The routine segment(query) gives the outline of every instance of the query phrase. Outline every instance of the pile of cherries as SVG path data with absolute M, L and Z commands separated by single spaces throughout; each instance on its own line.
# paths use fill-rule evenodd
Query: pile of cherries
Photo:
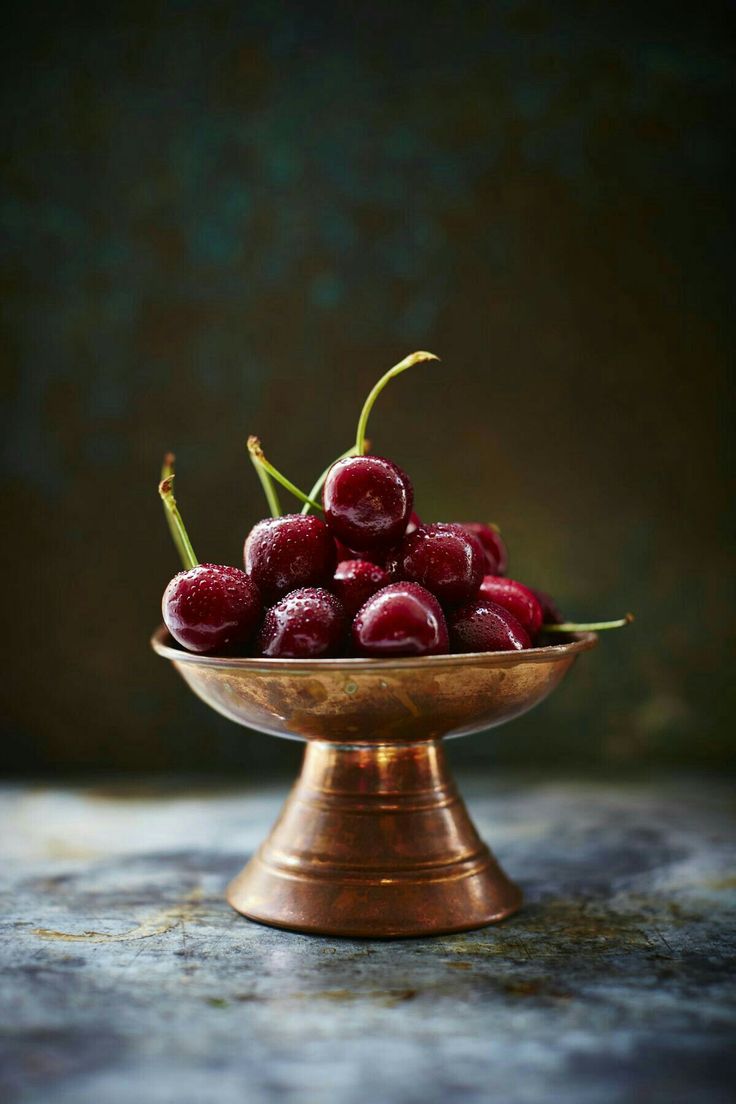
M 244 568 L 198 562 L 178 511 L 173 492 L 173 455 L 166 456 L 160 489 L 171 531 L 185 568 L 169 582 L 162 599 L 163 618 L 170 633 L 181 646 L 194 653 L 291 658 L 428 656 L 455 653 L 521 650 L 562 638 L 558 635 L 581 630 L 619 627 L 633 618 L 586 625 L 565 622 L 549 596 L 507 577 L 508 552 L 496 527 L 481 522 L 424 524 L 413 511 L 413 489 L 408 475 L 391 460 L 367 453 L 366 428 L 372 405 L 388 381 L 411 366 L 437 357 L 421 352 L 406 358 L 382 377 L 369 394 L 359 419 L 356 444 L 322 474 L 308 496 L 269 463 L 257 438 L 249 438 L 248 449 L 273 515 L 255 524 L 244 542 Z M 282 515 L 276 488 L 277 482 L 303 502 L 302 512 Z M 322 512 L 323 518 L 310 513 L 313 508 Z

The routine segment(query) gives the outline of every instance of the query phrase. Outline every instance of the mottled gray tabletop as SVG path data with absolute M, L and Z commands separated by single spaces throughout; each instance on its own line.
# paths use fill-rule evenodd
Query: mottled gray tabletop
M 156 787 L 58 788 L 23 785 L 2 791 L 2 1099 L 37 1104 L 256 1104 L 276 1100 L 296 1104 L 432 1104 L 440 1101 L 591 1104 L 731 1102 L 736 1071 L 734 983 L 736 884 L 732 787 L 724 781 L 668 778 L 645 782 L 557 781 L 479 774 L 460 780 L 481 832 L 526 893 L 526 908 L 502 925 L 471 933 L 423 940 L 371 942 L 301 936 L 258 926 L 233 913 L 222 899 L 224 885 L 265 834 L 285 793 L 286 783 L 257 789 Z

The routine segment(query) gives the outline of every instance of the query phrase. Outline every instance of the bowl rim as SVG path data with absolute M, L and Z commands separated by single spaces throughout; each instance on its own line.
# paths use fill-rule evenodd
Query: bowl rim
M 159 655 L 174 662 L 200 666 L 256 672 L 307 672 L 344 670 L 358 672 L 385 672 L 389 669 L 405 669 L 419 666 L 424 667 L 431 664 L 433 668 L 459 667 L 481 663 L 488 667 L 511 667 L 524 663 L 546 663 L 576 656 L 595 647 L 599 636 L 593 632 L 570 634 L 573 639 L 566 643 L 508 652 L 480 652 L 426 656 L 383 658 L 352 657 L 313 659 L 214 656 L 188 652 L 176 645 L 164 624 L 160 624 L 149 640 L 153 649 Z

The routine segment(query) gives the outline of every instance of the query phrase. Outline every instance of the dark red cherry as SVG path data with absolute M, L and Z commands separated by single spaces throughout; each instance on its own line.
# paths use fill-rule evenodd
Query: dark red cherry
M 517 581 L 492 575 L 485 575 L 479 589 L 479 598 L 488 599 L 511 612 L 533 638 L 539 630 L 542 623 L 542 608 L 533 591 Z
M 445 604 L 456 604 L 464 601 L 476 594 L 484 573 L 485 556 L 478 539 L 465 531 L 461 525 L 450 523 L 435 523 L 421 526 L 414 532 L 405 537 L 397 551 L 395 569 L 402 578 L 415 582 L 428 589 Z
M 472 522 L 468 523 L 461 523 L 463 528 L 477 538 L 481 544 L 486 556 L 486 562 L 485 573 L 493 575 L 505 575 L 508 567 L 508 553 L 504 542 L 499 532 L 492 525 L 481 523 Z
M 402 656 L 437 655 L 448 652 L 448 637 L 446 621 L 440 604 L 430 592 L 415 583 L 403 582 L 386 586 L 371 597 L 359 611 L 353 623 L 352 636 L 355 650 L 358 655 L 388 658 Z
M 254 580 L 267 602 L 272 602 L 295 588 L 307 586 L 328 586 L 331 582 L 337 560 L 335 543 L 324 522 L 313 515 L 292 514 L 262 520 L 253 527 L 245 542 L 244 555 L 246 571 Z
M 412 508 L 413 490 L 408 476 L 390 460 L 371 455 L 346 458 L 338 461 L 330 468 L 323 489 L 323 502 L 326 521 L 334 537 L 351 549 L 366 553 L 385 552 L 398 542 L 405 532 Z
M 235 567 L 209 564 L 199 564 L 174 576 L 167 586 L 162 599 L 162 611 L 165 624 L 176 641 L 189 651 L 199 653 L 224 652 L 248 642 L 254 633 L 262 614 L 261 597 L 253 580 L 243 571 Z
M 562 624 L 565 620 L 564 616 L 559 609 L 554 600 L 550 595 L 543 591 L 533 588 L 528 588 L 536 598 L 540 605 L 542 613 L 542 624 L 546 625 L 553 624 Z
M 385 571 L 377 565 L 364 560 L 354 559 L 338 563 L 332 583 L 332 590 L 342 603 L 348 615 L 352 618 L 364 604 L 374 593 L 388 584 L 389 579 Z
M 321 588 L 301 588 L 292 591 L 280 599 L 266 614 L 257 641 L 257 649 L 261 655 L 271 658 L 312 658 L 327 657 L 337 654 L 344 643 L 348 621 L 342 605 L 334 595 Z
M 532 641 L 526 630 L 509 611 L 487 599 L 481 599 L 472 601 L 448 613 L 448 625 L 453 651 L 461 653 L 522 650 L 532 646 Z

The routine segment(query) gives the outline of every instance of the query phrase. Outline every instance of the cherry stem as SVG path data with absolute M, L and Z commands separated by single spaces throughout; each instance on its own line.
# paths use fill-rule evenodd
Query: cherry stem
M 180 556 L 183 560 L 185 553 L 179 538 L 179 533 L 172 517 L 168 509 L 164 506 L 164 514 L 172 540 Z M 162 463 L 160 479 L 161 481 L 174 476 L 175 470 L 175 454 L 172 452 L 167 452 L 164 456 Z
M 268 472 L 256 456 L 251 448 L 251 441 L 258 441 L 258 439 L 251 437 L 248 441 L 248 447 L 250 459 L 262 487 L 270 510 L 273 517 L 280 517 L 282 512 L 278 496 L 272 479 Z M 260 441 L 258 445 L 260 448 Z
M 359 418 L 356 436 L 355 455 L 361 456 L 365 454 L 366 448 L 366 434 L 368 419 L 373 406 L 379 395 L 389 381 L 409 368 L 417 364 L 440 359 L 433 354 L 425 351 L 420 351 L 409 355 L 383 375 L 371 390 L 366 399 Z
M 256 466 L 262 469 L 298 499 L 314 508 L 322 510 L 322 506 L 303 492 L 274 467 L 266 458 L 263 452 L 260 440 L 254 436 L 249 436 L 247 444 L 248 450 L 252 460 Z
M 174 541 L 181 558 L 185 571 L 198 566 L 198 561 L 177 506 L 173 491 L 174 474 L 172 469 L 161 481 L 158 489 L 164 505 Z M 164 462 L 166 467 L 173 469 L 173 455 L 167 465 L 168 456 Z
M 582 623 L 566 622 L 555 624 L 544 624 L 541 629 L 545 632 L 573 633 L 571 632 L 594 632 L 624 627 L 635 620 L 633 613 L 627 613 L 625 617 L 617 620 L 587 623 Z
M 316 500 L 317 496 L 320 492 L 331 469 L 337 461 L 357 455 L 355 444 L 354 446 L 344 452 L 323 471 L 313 486 L 309 493 L 309 499 Z M 304 515 L 308 514 L 312 506 L 312 502 L 306 500 L 300 512 Z

